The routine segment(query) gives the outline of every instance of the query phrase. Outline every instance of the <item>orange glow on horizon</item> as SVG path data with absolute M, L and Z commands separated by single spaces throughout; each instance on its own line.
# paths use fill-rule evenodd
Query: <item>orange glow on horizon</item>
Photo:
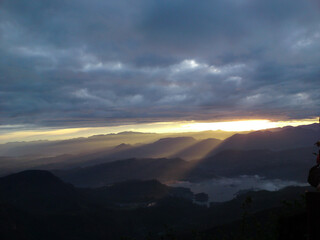
M 269 121 L 270 120 L 243 120 L 241 121 L 232 121 L 224 122 L 202 123 L 193 123 L 184 125 L 183 127 L 192 130 L 200 131 L 211 130 L 233 131 L 245 131 L 260 130 L 277 127 L 277 123 Z
M 273 121 L 265 119 L 244 120 L 232 121 L 210 122 L 185 121 L 175 122 L 161 122 L 138 124 L 116 126 L 96 127 L 76 128 L 54 129 L 47 129 L 19 130 L 1 133 L 0 138 L 0 144 L 3 143 L 15 141 L 53 140 L 57 140 L 81 137 L 88 137 L 94 135 L 116 133 L 127 131 L 150 133 L 176 133 L 191 132 L 210 131 L 208 130 L 216 131 L 218 130 L 236 132 L 261 130 L 289 126 L 296 126 L 317 123 L 319 119 L 315 118 L 316 119 L 309 119 L 285 121 Z
M 204 131 L 211 130 L 215 131 L 217 130 L 237 132 L 246 131 L 252 131 L 270 129 L 275 128 L 279 128 L 287 126 L 293 126 L 306 125 L 310 124 L 317 123 L 317 119 L 291 120 L 293 121 L 273 121 L 265 119 L 257 119 L 253 120 L 242 120 L 236 121 L 214 122 L 196 122 L 182 125 L 182 127 L 191 131 Z

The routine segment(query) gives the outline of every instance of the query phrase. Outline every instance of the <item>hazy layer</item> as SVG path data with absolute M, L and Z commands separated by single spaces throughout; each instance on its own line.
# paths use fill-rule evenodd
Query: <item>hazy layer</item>
M 209 196 L 209 201 L 220 202 L 231 200 L 233 198 L 234 198 L 239 191 L 252 190 L 261 190 L 276 191 L 282 188 L 289 186 L 306 186 L 309 184 L 293 181 L 286 181 L 278 179 L 269 179 L 263 178 L 257 175 L 251 176 L 244 175 L 236 178 L 225 178 L 213 179 L 206 181 L 194 183 L 188 182 L 178 182 L 171 185 L 173 186 L 178 187 L 186 187 L 191 189 L 195 193 L 206 192 Z

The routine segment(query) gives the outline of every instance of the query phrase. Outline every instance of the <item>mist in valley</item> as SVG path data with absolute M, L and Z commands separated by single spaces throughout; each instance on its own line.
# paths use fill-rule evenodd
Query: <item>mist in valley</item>
M 170 186 L 179 187 L 184 187 L 189 188 L 192 192 L 197 193 L 203 192 L 208 194 L 210 202 L 222 202 L 229 201 L 238 195 L 250 191 L 257 191 L 261 190 L 272 191 L 277 191 L 283 188 L 290 186 L 308 186 L 307 182 L 299 182 L 287 180 L 275 179 L 269 179 L 256 175 L 250 176 L 244 175 L 239 177 L 231 178 L 227 178 L 223 177 L 199 182 L 178 182 L 170 184 Z

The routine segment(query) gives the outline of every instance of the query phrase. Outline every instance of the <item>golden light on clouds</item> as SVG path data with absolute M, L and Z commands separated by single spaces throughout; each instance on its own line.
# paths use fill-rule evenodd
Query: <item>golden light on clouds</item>
M 296 126 L 317 123 L 318 119 L 310 119 L 286 121 L 273 121 L 264 119 L 232 121 L 210 122 L 182 121 L 184 122 L 162 122 L 138 124 L 116 126 L 98 127 L 55 129 L 18 130 L 17 131 L 5 132 L 0 135 L 0 143 L 16 141 L 52 140 L 57 140 L 74 138 L 79 137 L 88 137 L 93 135 L 104 134 L 117 133 L 125 131 L 156 133 L 173 133 L 192 132 L 213 130 L 214 131 L 219 130 L 236 132 L 260 130 L 288 126 Z
M 184 128 L 189 129 L 193 131 L 217 130 L 228 131 L 244 131 L 259 130 L 277 127 L 277 123 L 269 121 L 270 120 L 246 120 L 242 121 L 234 121 L 224 122 L 202 123 L 195 123 L 187 124 L 183 126 Z
M 237 132 L 246 131 L 263 130 L 266 129 L 277 128 L 287 126 L 295 126 L 312 124 L 317 122 L 317 118 L 313 119 L 296 120 L 288 121 L 273 121 L 264 119 L 254 120 L 227 121 L 225 122 L 205 122 L 198 123 L 196 122 L 182 125 L 182 127 L 191 131 L 201 131 L 212 130 L 233 131 Z
M 26 141 L 30 140 L 30 141 L 34 140 L 53 139 L 57 139 L 70 138 L 70 135 L 84 131 L 89 129 L 91 128 L 70 128 L 66 129 L 61 129 L 47 130 L 49 129 L 43 130 L 35 130 L 15 131 L 11 132 L 2 134 L 0 136 L 0 143 L 2 142 L 15 141 Z

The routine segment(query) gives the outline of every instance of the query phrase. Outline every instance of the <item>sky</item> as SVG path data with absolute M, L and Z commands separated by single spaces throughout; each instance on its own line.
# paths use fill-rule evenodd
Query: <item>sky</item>
M 226 122 L 235 120 L 260 119 L 274 122 L 313 119 L 320 114 L 320 2 L 316 0 L 164 0 L 86 0 L 0 0 L 0 133 L 12 136 L 25 131 L 40 131 L 44 133 L 55 129 L 73 132 L 79 129 L 100 129 L 106 127 L 111 131 L 127 126 L 143 126 L 152 124 L 189 122 L 196 123 Z

